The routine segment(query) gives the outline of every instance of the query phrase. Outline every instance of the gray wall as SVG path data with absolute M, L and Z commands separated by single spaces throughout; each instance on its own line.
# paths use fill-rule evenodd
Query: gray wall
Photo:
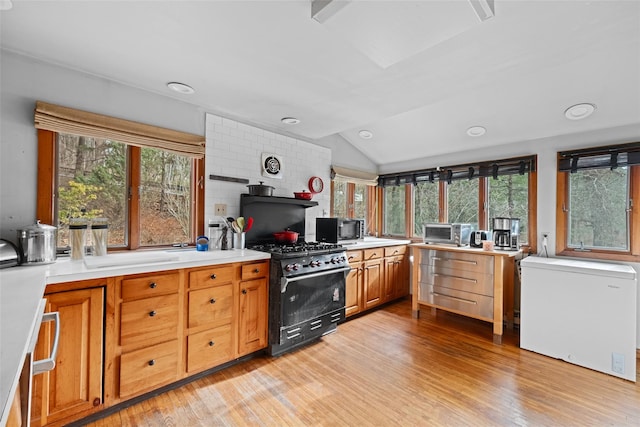
M 167 97 L 130 87 L 90 75 L 67 69 L 1 50 L 0 77 L 0 237 L 15 242 L 16 230 L 35 221 L 37 170 L 37 133 L 34 127 L 34 108 L 37 100 L 160 126 L 201 135 L 205 132 L 205 112 L 195 106 Z

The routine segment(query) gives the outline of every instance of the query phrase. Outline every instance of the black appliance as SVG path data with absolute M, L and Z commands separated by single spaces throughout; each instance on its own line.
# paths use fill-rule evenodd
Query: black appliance
M 318 242 L 341 243 L 353 243 L 364 239 L 365 225 L 363 219 L 333 218 L 320 217 L 316 219 L 316 238 Z
M 269 288 L 269 354 L 277 356 L 313 341 L 328 333 L 335 331 L 338 323 L 345 319 L 345 280 L 350 269 L 346 256 L 346 251 L 341 245 L 321 242 L 308 242 L 304 241 L 305 231 L 305 209 L 318 203 L 292 198 L 241 195 L 241 215 L 246 218 L 250 216 L 254 218 L 254 226 L 247 234 L 247 248 L 271 253 Z M 276 244 L 272 233 L 287 229 L 299 232 L 298 242 L 290 245 Z
M 481 230 L 477 231 L 472 231 L 470 236 L 470 240 L 469 243 L 470 247 L 478 248 L 482 248 L 483 244 L 482 245 L 482 241 L 488 240 L 488 238 L 489 232 Z

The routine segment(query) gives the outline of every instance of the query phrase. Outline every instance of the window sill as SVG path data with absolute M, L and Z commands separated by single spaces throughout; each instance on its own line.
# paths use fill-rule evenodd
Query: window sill
M 640 263 L 640 255 L 634 255 L 628 252 L 608 252 L 592 250 L 584 251 L 568 249 L 564 249 L 556 254 L 558 256 L 563 256 L 579 258 L 592 259 L 615 261 L 632 262 Z

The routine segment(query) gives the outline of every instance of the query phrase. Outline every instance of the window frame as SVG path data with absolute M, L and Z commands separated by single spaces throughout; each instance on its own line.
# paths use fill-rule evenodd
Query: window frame
M 570 172 L 562 172 L 558 170 L 557 175 L 556 229 L 556 255 L 584 258 L 621 261 L 640 262 L 640 165 L 629 166 L 629 197 L 632 202 L 629 221 L 629 251 L 598 249 L 591 248 L 585 251 L 578 248 L 571 248 L 568 244 L 568 232 L 569 210 L 566 206 L 570 206 L 569 193 L 569 184 Z M 560 162 L 560 154 L 557 161 Z
M 38 129 L 37 134 L 38 143 L 37 192 L 36 214 L 38 219 L 44 223 L 54 224 L 55 216 L 55 202 L 57 191 L 57 157 L 58 153 L 57 140 L 57 132 L 48 130 Z M 127 209 L 128 213 L 127 224 L 127 245 L 123 247 L 117 247 L 109 248 L 109 252 L 143 249 L 148 250 L 167 247 L 167 245 L 151 246 L 141 246 L 139 242 L 140 238 L 139 194 L 140 182 L 140 158 L 141 148 L 127 144 L 129 163 L 127 169 L 127 182 L 128 190 Z M 191 222 L 192 226 L 189 245 L 195 245 L 196 236 L 204 234 L 204 157 L 193 159 L 191 182 Z
M 537 253 L 537 171 L 527 171 L 528 177 L 528 243 L 520 245 L 522 250 L 529 253 Z M 479 177 L 474 179 L 476 179 L 479 187 L 478 200 L 478 216 L 479 226 L 481 229 L 490 230 L 490 219 L 487 214 L 489 194 L 488 183 L 491 177 Z M 411 183 L 405 183 L 406 192 L 405 201 L 405 236 L 401 236 L 416 242 L 421 241 L 422 236 L 417 236 L 413 234 L 414 226 L 414 214 L 413 197 L 414 185 Z M 433 184 L 439 186 L 438 190 L 439 200 L 439 222 L 445 222 L 448 217 L 448 210 L 446 181 L 441 180 Z M 378 187 L 379 191 L 379 209 L 381 213 L 378 223 L 379 230 L 383 230 L 384 224 L 383 212 L 384 200 L 384 187 Z M 401 237 L 394 235 L 389 235 L 389 237 Z

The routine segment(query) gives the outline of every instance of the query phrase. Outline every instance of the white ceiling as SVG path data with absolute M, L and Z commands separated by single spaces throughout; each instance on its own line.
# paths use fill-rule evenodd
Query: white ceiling
M 640 123 L 640 2 L 635 0 L 563 1 L 495 0 L 495 16 L 481 23 L 467 0 L 363 1 L 349 3 L 321 24 L 311 18 L 311 0 L 283 1 L 41 1 L 13 0 L 13 9 L 0 12 L 1 47 L 192 103 L 212 112 L 313 141 L 338 133 L 379 165 L 533 139 Z M 597 104 L 597 112 L 583 121 L 569 121 L 563 115 L 565 108 L 582 101 Z M 187 97 L 170 91 L 165 84 L 172 81 L 187 83 L 197 91 Z M 480 124 L 488 129 L 484 137 L 467 137 L 466 128 Z M 294 126 L 281 124 L 281 117 L 294 116 L 302 121 Z M 374 132 L 374 138 L 365 141 L 357 135 L 362 128 Z

